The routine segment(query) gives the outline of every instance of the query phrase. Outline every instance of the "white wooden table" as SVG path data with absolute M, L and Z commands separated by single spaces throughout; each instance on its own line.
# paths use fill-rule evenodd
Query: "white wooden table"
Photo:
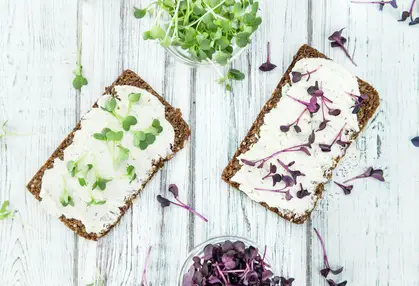
M 99 273 L 106 278 L 106 285 L 139 285 L 147 247 L 153 245 L 148 271 L 150 285 L 174 285 L 180 266 L 191 247 L 211 237 L 226 234 L 244 236 L 266 245 L 281 275 L 296 278 L 294 285 L 327 285 L 319 273 L 322 266 L 322 252 L 312 227 L 317 227 L 325 238 L 330 261 L 333 266 L 346 266 L 338 281 L 347 279 L 350 285 L 419 285 L 419 230 L 417 216 L 419 201 L 419 150 L 408 141 L 419 133 L 419 29 L 397 21 L 399 13 L 387 7 L 381 14 L 373 5 L 351 5 L 348 0 L 264 0 L 261 7 L 263 22 L 250 47 L 232 65 L 246 73 L 246 80 L 233 84 L 233 93 L 227 96 L 215 80 L 220 76 L 212 69 L 193 69 L 176 62 L 157 44 L 142 39 L 142 33 L 150 24 L 149 19 L 137 20 L 132 16 L 133 6 L 145 6 L 149 0 L 0 0 L 0 122 L 9 119 L 9 131 L 23 134 L 0 140 L 0 201 L 9 200 L 23 222 L 8 220 L 0 221 L 0 285 L 83 285 L 93 282 Z M 344 196 L 336 186 L 328 185 L 323 199 L 309 222 L 303 225 L 293 225 L 253 202 L 240 192 L 230 189 L 220 178 L 221 172 L 291 61 L 298 48 L 305 43 L 312 45 L 375 86 L 382 98 L 380 110 L 334 174 L 340 180 L 345 174 L 354 175 L 371 166 L 384 168 L 387 182 L 383 184 L 372 180 L 358 181 L 351 196 Z M 192 135 L 186 147 L 157 174 L 117 227 L 107 236 L 96 243 L 77 237 L 58 220 L 48 215 L 25 189 L 25 184 L 108 85 L 126 68 L 136 71 L 173 105 L 181 109 L 192 130 Z M 167 194 L 167 185 L 174 182 L 180 187 L 180 197 L 210 219 L 205 223 L 183 210 L 174 207 L 166 209 L 163 222 L 161 209 L 155 199 L 156 194 Z M 354 52 L 358 68 L 354 67 L 340 50 L 330 48 L 327 38 L 332 32 L 345 26 L 350 53 Z M 72 86 L 72 70 L 76 65 L 77 40 L 82 40 L 82 62 L 89 84 L 77 93 Z M 271 41 L 272 61 L 279 66 L 270 73 L 260 73 L 258 67 L 266 58 L 266 41 Z

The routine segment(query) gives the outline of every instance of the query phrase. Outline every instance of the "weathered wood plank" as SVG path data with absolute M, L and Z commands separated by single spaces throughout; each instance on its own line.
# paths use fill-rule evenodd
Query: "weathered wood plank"
M 315 16 L 313 39 L 315 46 L 377 88 L 381 96 L 381 106 L 377 115 L 357 141 L 350 149 L 347 156 L 335 173 L 334 178 L 339 181 L 362 172 L 369 166 L 383 168 L 387 182 L 382 184 L 371 180 L 357 181 L 351 196 L 344 196 L 336 186 L 329 185 L 326 189 L 325 197 L 313 219 L 313 226 L 317 226 L 325 238 L 331 266 L 345 265 L 345 271 L 336 280 L 347 279 L 350 285 L 412 285 L 416 283 L 415 274 L 419 266 L 416 258 L 419 250 L 414 241 L 409 238 L 419 236 L 418 230 L 409 227 L 409 218 L 419 199 L 414 195 L 418 185 L 415 174 L 415 151 L 408 139 L 414 135 L 417 130 L 418 119 L 415 114 L 418 104 L 418 75 L 419 71 L 417 47 L 419 43 L 416 29 L 397 22 L 400 13 L 388 7 L 381 14 L 373 5 L 350 5 L 345 1 L 321 1 L 312 8 Z M 351 54 L 356 47 L 355 60 L 359 67 L 355 68 L 340 50 L 330 48 L 327 39 L 332 32 L 343 27 L 348 27 L 344 33 L 348 38 L 348 46 Z M 313 235 L 312 239 L 313 247 L 312 258 L 313 272 L 311 285 L 325 285 L 324 280 L 318 273 L 322 266 L 322 254 L 317 238 Z
M 3 33 L 0 39 L 0 49 L 2 57 L 0 64 L 0 84 L 2 91 L 0 98 L 0 121 L 8 119 L 10 131 L 25 135 L 0 139 L 0 201 L 9 200 L 12 208 L 19 210 L 18 219 L 0 221 L 0 285 L 45 285 L 46 281 L 52 285 L 66 285 L 73 283 L 74 252 L 74 235 L 57 218 L 51 217 L 46 212 L 25 188 L 25 184 L 45 161 L 72 128 L 75 121 L 76 92 L 72 87 L 72 70 L 75 58 L 74 48 L 76 44 L 76 2 L 60 0 L 52 2 L 47 5 L 41 1 L 1 1 L 0 6 L 0 29 Z

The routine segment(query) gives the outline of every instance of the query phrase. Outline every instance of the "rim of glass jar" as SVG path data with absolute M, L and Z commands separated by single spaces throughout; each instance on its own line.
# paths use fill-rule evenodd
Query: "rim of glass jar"
M 221 243 L 227 240 L 233 241 L 243 241 L 246 247 L 250 245 L 258 247 L 258 253 L 263 253 L 265 245 L 262 246 L 255 242 L 247 238 L 238 236 L 228 235 L 223 235 L 221 236 L 213 237 L 195 246 L 188 254 L 184 262 L 181 267 L 178 277 L 177 284 L 175 285 L 182 286 L 183 276 L 189 269 L 192 264 L 192 258 L 202 253 L 205 246 L 209 244 Z M 273 261 L 267 253 L 264 260 L 272 267 L 268 268 L 275 274 L 278 273 L 275 265 L 273 265 Z
M 164 48 L 170 53 L 173 58 L 179 62 L 195 68 L 203 66 L 208 67 L 213 66 L 222 67 L 216 62 L 212 60 L 199 61 L 195 59 L 190 55 L 188 54 L 187 50 L 180 48 L 182 47 L 176 46 L 170 46 Z M 232 56 L 228 61 L 227 65 L 236 59 L 250 44 L 249 42 L 249 44 L 242 48 L 237 47 L 233 52 Z

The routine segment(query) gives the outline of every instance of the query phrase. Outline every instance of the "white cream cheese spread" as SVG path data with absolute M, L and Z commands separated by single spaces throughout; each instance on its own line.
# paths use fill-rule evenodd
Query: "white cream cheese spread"
M 346 148 L 336 143 L 332 145 L 329 152 L 324 152 L 318 144 L 325 144 L 330 145 L 342 129 L 341 141 L 349 141 L 354 132 L 359 132 L 357 115 L 353 113 L 355 102 L 354 97 L 360 96 L 357 78 L 341 66 L 330 60 L 318 58 L 306 58 L 297 62 L 292 71 L 300 73 L 300 81 L 282 87 L 282 97 L 275 108 L 268 113 L 264 115 L 264 123 L 260 128 L 259 139 L 247 152 L 238 157 L 241 164 L 241 168 L 230 181 L 240 184 L 239 189 L 244 192 L 254 201 L 263 202 L 285 214 L 294 214 L 298 217 L 313 209 L 318 198 L 314 195 L 317 186 L 328 181 L 326 176 L 329 169 L 333 167 L 336 158 L 344 155 Z M 305 105 L 297 101 L 298 100 L 308 103 L 312 97 L 308 92 L 308 88 L 315 85 L 316 81 L 325 98 L 324 104 L 329 107 L 332 114 L 341 110 L 339 115 L 330 115 L 327 107 L 323 106 L 321 98 L 317 98 L 320 109 L 311 116 Z M 295 182 L 287 185 L 283 180 L 273 185 L 274 181 L 270 172 L 270 163 L 276 166 L 276 172 L 282 176 L 290 176 L 289 171 L 300 171 L 305 176 L 298 176 Z M 306 144 L 310 135 L 314 130 L 315 140 L 311 147 L 306 147 L 311 156 L 302 151 L 290 152 L 278 152 L 291 147 Z M 281 126 L 288 126 L 298 118 L 300 114 L 303 114 L 298 122 L 299 132 L 292 126 L 287 130 L 281 131 Z M 329 120 L 323 130 L 319 130 L 320 123 L 324 120 L 322 113 L 323 107 L 325 119 Z M 301 186 L 310 193 L 305 196 L 296 193 L 301 190 Z M 273 154 L 277 154 L 265 161 L 262 167 L 260 160 Z
M 75 132 L 73 143 L 64 150 L 64 160 L 55 159 L 53 168 L 46 170 L 42 180 L 41 196 L 42 200 L 41 204 L 54 215 L 80 220 L 86 226 L 86 231 L 98 234 L 116 222 L 121 213 L 119 208 L 125 205 L 125 201 L 142 188 L 142 184 L 147 180 L 153 167 L 153 162 L 171 155 L 175 136 L 173 126 L 165 119 L 165 107 L 156 97 L 145 90 L 132 86 L 115 86 L 116 98 L 106 94 L 97 101 L 99 108 L 94 108 L 81 119 L 81 129 Z

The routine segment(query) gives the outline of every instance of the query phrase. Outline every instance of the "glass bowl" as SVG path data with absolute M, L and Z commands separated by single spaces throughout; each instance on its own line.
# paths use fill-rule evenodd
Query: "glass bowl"
M 179 46 L 170 46 L 165 48 L 176 60 L 185 64 L 192 67 L 211 66 L 215 65 L 216 66 L 220 66 L 217 62 L 210 60 L 208 60 L 200 61 L 190 54 L 187 50 L 183 49 Z M 237 47 L 233 47 L 233 52 L 232 56 L 229 60 L 227 65 L 230 63 L 240 55 L 250 44 L 250 43 L 245 47 L 241 48 Z
M 225 242 L 227 239 L 233 242 L 238 241 L 242 241 L 247 248 L 250 244 L 251 245 L 257 248 L 259 253 L 263 253 L 265 246 L 258 244 L 253 241 L 243 237 L 227 235 L 225 236 L 220 236 L 209 239 L 199 244 L 192 249 L 187 256 L 187 257 L 181 268 L 180 272 L 178 276 L 178 280 L 176 285 L 182 286 L 183 279 L 183 275 L 189 270 L 193 263 L 192 258 L 195 256 L 203 256 L 203 251 L 205 246 L 209 244 L 215 244 Z M 276 268 L 269 256 L 266 253 L 264 261 L 272 267 L 268 268 L 275 274 L 273 275 L 279 275 L 276 273 L 279 273 Z

